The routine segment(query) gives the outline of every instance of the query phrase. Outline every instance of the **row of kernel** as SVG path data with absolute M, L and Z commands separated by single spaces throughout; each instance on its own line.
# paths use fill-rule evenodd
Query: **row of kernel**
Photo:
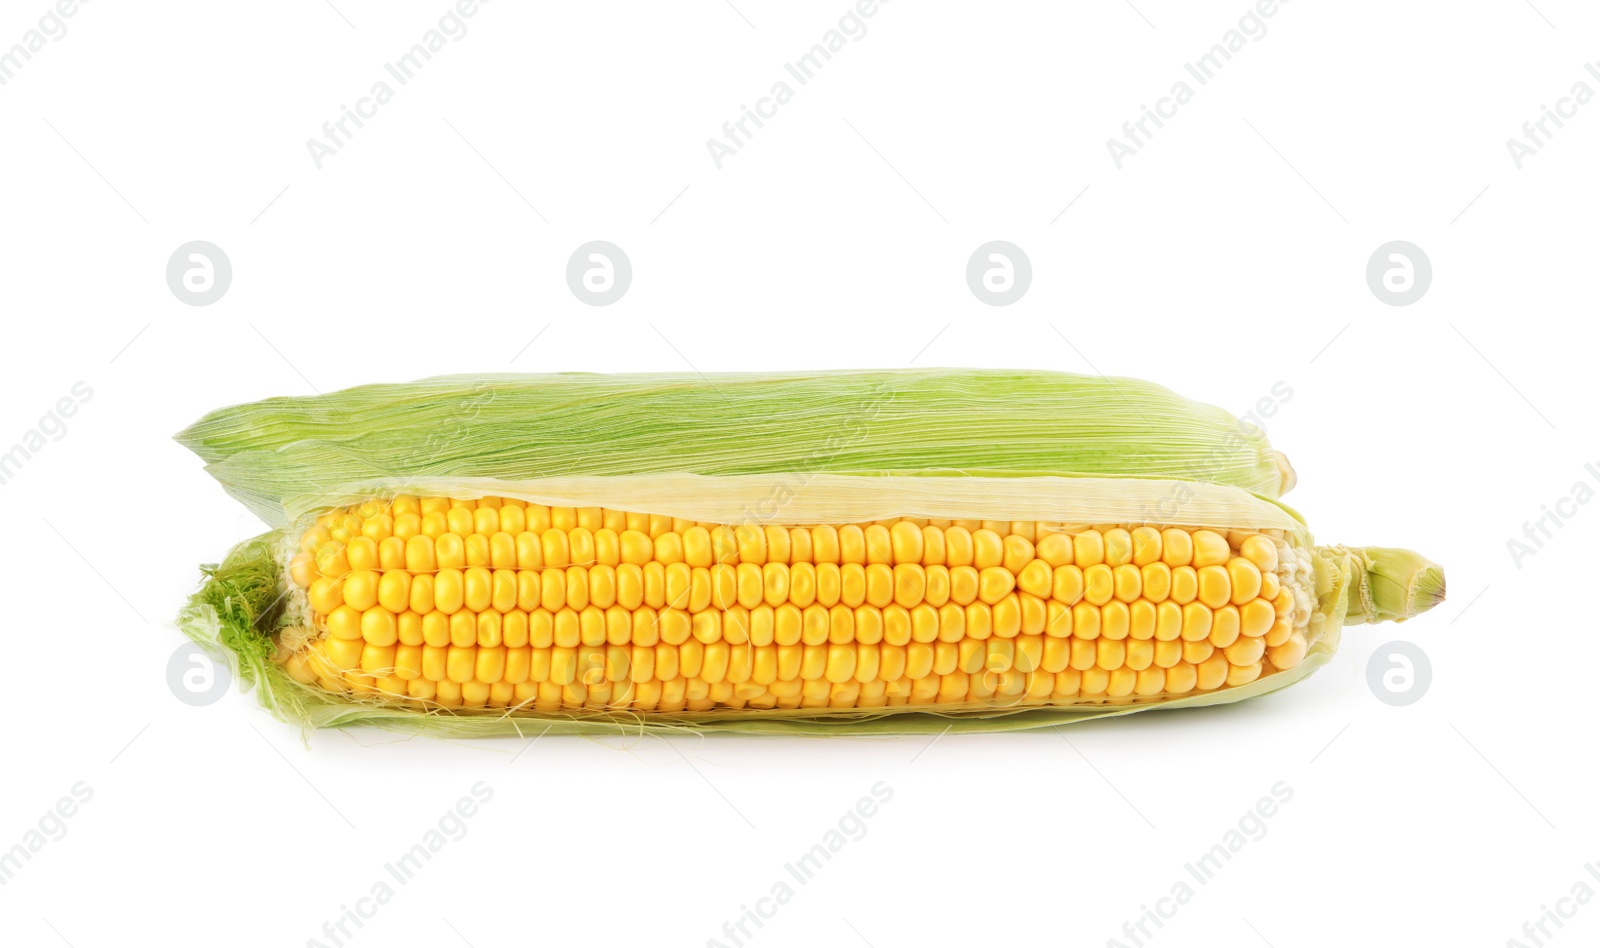
M 551 519 L 547 511 L 530 519 L 519 505 L 500 508 L 454 508 L 422 517 L 409 513 L 341 541 L 349 526 L 330 529 L 318 523 L 302 537 L 302 550 L 315 556 L 324 575 L 337 575 L 344 559 L 351 569 L 386 561 L 418 571 L 440 565 L 553 566 L 658 562 L 708 566 L 717 563 L 874 563 L 988 567 L 1004 565 L 1014 573 L 1036 555 L 1052 566 L 1191 565 L 1197 568 L 1225 563 L 1233 555 L 1227 537 L 1212 530 L 1142 527 L 1046 534 L 1035 547 L 1032 530 L 1014 529 L 1027 524 L 940 527 L 909 519 L 860 525 L 793 527 L 747 523 L 738 525 L 697 524 L 660 517 L 618 514 L 606 525 L 610 512 L 595 508 L 594 516 Z M 1252 533 L 1240 541 L 1239 555 L 1264 571 L 1276 570 L 1277 551 L 1270 538 Z
M 1102 670 L 1024 673 L 958 672 L 915 679 L 860 681 L 796 680 L 765 685 L 684 677 L 667 681 L 567 682 L 553 681 L 496 682 L 385 678 L 314 676 L 305 665 L 290 668 L 300 679 L 334 690 L 347 690 L 400 697 L 442 707 L 529 707 L 539 710 L 587 708 L 644 711 L 666 711 L 757 708 L 916 706 L 938 704 L 978 707 L 1087 703 L 1103 699 L 1172 697 L 1247 683 L 1252 677 L 1211 663 L 1144 672 Z
M 1289 615 L 1280 615 L 1265 599 L 1213 610 L 1196 601 L 1182 607 L 1171 601 L 1066 605 L 1025 594 L 1010 594 L 992 606 L 985 603 L 877 607 L 766 605 L 691 612 L 681 609 L 618 605 L 521 609 L 509 600 L 478 611 L 462 608 L 460 601 L 412 596 L 405 602 L 388 602 L 364 592 L 359 599 L 346 598 L 320 618 L 319 627 L 332 637 L 383 646 L 393 644 L 550 646 L 653 644 L 658 638 L 674 645 L 688 640 L 763 645 L 878 643 L 897 645 L 1038 635 L 1059 639 L 1208 642 L 1223 649 L 1242 639 L 1262 639 L 1268 647 L 1283 644 L 1293 631 Z
M 1181 666 L 1215 667 L 1231 681 L 1254 667 L 1247 681 L 1259 674 L 1268 650 L 1263 639 L 1242 639 L 1221 650 L 1209 642 L 1089 641 L 1026 636 L 1013 640 L 914 643 L 907 646 L 838 644 L 758 646 L 688 640 L 676 645 L 480 646 L 469 644 L 380 646 L 358 640 L 327 638 L 311 648 L 321 674 L 335 675 L 357 670 L 373 676 L 491 683 L 553 680 L 557 683 L 668 680 L 683 677 L 738 683 L 810 680 L 870 682 L 966 673 L 1094 671 L 1154 674 Z M 1274 667 L 1292 667 L 1304 657 L 1303 638 L 1272 648 L 1269 660 Z
M 361 612 L 378 604 L 390 612 L 475 611 L 541 607 L 548 609 L 622 606 L 684 609 L 688 611 L 790 605 L 901 607 L 986 604 L 993 607 L 1013 598 L 1014 587 L 1037 600 L 1050 599 L 1065 605 L 1107 606 L 1115 602 L 1131 607 L 1190 606 L 1288 612 L 1294 597 L 1278 587 L 1276 574 L 1260 574 L 1250 562 L 1237 557 L 1238 579 L 1221 567 L 1207 567 L 1196 573 L 1184 566 L 1169 572 L 1162 563 L 1145 567 L 1142 575 L 1129 565 L 1114 573 L 1100 565 L 1081 572 L 1074 565 L 1049 570 L 1040 559 L 1032 561 L 1018 578 L 1002 568 L 986 569 L 846 564 L 688 567 L 684 564 L 523 570 L 470 567 L 416 575 L 403 570 L 354 570 L 337 577 L 318 576 L 308 587 L 309 602 L 315 614 L 328 615 L 343 605 Z

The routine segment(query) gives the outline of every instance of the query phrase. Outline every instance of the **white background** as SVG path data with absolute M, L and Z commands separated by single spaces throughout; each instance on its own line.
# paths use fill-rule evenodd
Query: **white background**
M 522 5 L 496 0 L 319 171 L 305 146 L 447 12 L 446 0 L 134 5 L 99 0 L 0 86 L 0 271 L 5 338 L 0 450 L 22 437 L 80 380 L 94 395 L 0 490 L 0 572 L 7 590 L 0 850 L 13 845 L 79 780 L 94 797 L 0 889 L 0 941 L 20 945 L 334 945 L 322 932 L 478 780 L 495 796 L 348 945 L 704 944 L 762 895 L 878 780 L 894 797 L 748 944 L 1106 944 L 1183 879 L 1196 891 L 1147 945 L 1503 944 L 1569 892 L 1599 855 L 1591 766 L 1599 505 L 1589 504 L 1520 568 L 1506 544 L 1600 465 L 1593 413 L 1598 104 L 1586 105 L 1519 171 L 1504 144 L 1588 74 L 1600 13 L 1577 1 L 1288 4 L 1120 171 L 1105 147 L 1250 9 L 1244 0 L 888 5 L 720 171 L 704 145 L 846 13 L 846 0 Z M 204 709 L 179 703 L 165 682 L 174 615 L 205 563 L 259 529 L 169 436 L 213 406 L 465 370 L 754 370 L 915 365 L 1022 366 L 1145 377 L 1243 414 L 1279 380 L 1294 392 L 1267 428 L 1301 475 L 1291 500 L 1324 542 L 1413 546 L 1447 566 L 1450 600 L 1413 624 L 1349 629 L 1341 656 L 1301 686 L 1238 706 L 1089 723 L 1055 733 L 889 739 L 428 741 L 363 730 L 300 736 L 236 692 Z M 562 276 L 572 249 L 594 238 L 616 242 L 633 259 L 633 287 L 612 307 L 579 303 Z M 1025 248 L 1035 277 L 1022 301 L 1000 309 L 975 300 L 962 275 L 974 247 L 997 238 Z M 209 308 L 181 304 L 163 281 L 168 256 L 191 239 L 216 242 L 233 260 L 232 288 Z M 1414 306 L 1385 306 L 1366 286 L 1367 257 L 1394 239 L 1413 241 L 1433 260 L 1433 286 Z M 1433 687 L 1412 707 L 1389 708 L 1366 685 L 1368 656 L 1401 637 L 1432 657 Z M 1200 886 L 1183 871 L 1280 780 L 1294 797 L 1213 881 Z M 47 0 L 4 0 L 0 50 L 35 28 Z M 1587 904 L 1554 936 L 1557 945 L 1600 938 L 1600 909 Z

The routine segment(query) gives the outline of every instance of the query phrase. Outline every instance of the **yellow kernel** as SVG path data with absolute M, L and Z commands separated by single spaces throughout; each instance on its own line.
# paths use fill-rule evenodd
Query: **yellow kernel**
M 893 562 L 897 564 L 921 564 L 925 549 L 923 529 L 910 521 L 900 520 L 889 530 Z
M 540 573 L 540 586 L 539 605 L 548 611 L 555 612 L 564 608 L 567 603 L 565 569 L 546 569 Z
M 369 644 L 379 646 L 389 646 L 395 644 L 399 635 L 395 615 L 384 608 L 375 606 L 364 611 L 361 617 L 361 628 L 362 638 Z
M 950 598 L 950 571 L 948 567 L 938 565 L 924 568 L 926 583 L 923 597 L 925 602 L 937 608 L 948 602 Z
M 1191 642 L 1205 640 L 1210 634 L 1213 618 L 1213 612 L 1201 602 L 1192 602 L 1183 607 L 1183 623 L 1181 636 L 1183 640 Z
M 1113 601 L 1101 607 L 1100 612 L 1100 633 L 1103 638 L 1123 639 L 1128 637 L 1130 625 L 1130 613 L 1127 605 L 1119 601 Z
M 1016 578 L 1014 573 L 1002 566 L 991 566 L 981 570 L 978 579 L 978 596 L 985 603 L 991 605 L 997 603 L 1010 594 L 1015 586 Z
M 1035 550 L 1036 556 L 1048 564 L 1052 569 L 1073 564 L 1073 543 L 1070 537 L 1065 534 L 1056 533 L 1044 537 L 1037 542 Z
M 1053 573 L 1050 565 L 1044 558 L 1037 558 L 1024 566 L 1017 576 L 1017 587 L 1023 591 L 1039 598 L 1050 598 L 1053 588 Z
M 1072 635 L 1072 613 L 1071 608 L 1062 603 L 1051 600 L 1046 605 L 1046 617 L 1045 634 L 1054 637 L 1064 638 Z
M 361 623 L 362 612 L 348 605 L 340 605 L 327 615 L 325 625 L 329 635 L 334 638 L 346 640 L 358 640 L 362 638 Z
M 841 644 L 853 641 L 855 632 L 855 613 L 853 608 L 842 604 L 828 610 L 828 641 L 835 644 Z
M 480 647 L 477 651 L 475 666 L 475 680 L 488 684 L 493 684 L 501 681 L 505 674 L 507 659 L 507 650 L 502 647 Z
M 1282 643 L 1267 649 L 1267 656 L 1274 666 L 1279 669 L 1287 669 L 1295 667 L 1305 658 L 1308 648 L 1307 639 L 1300 632 L 1292 632 L 1289 638 Z
M 1165 676 L 1164 691 L 1169 694 L 1185 694 L 1195 689 L 1198 680 L 1196 665 L 1180 662 L 1165 669 Z
M 714 683 L 722 681 L 726 675 L 730 660 L 730 646 L 724 640 L 705 645 L 705 655 L 702 665 L 700 677 L 707 682 Z
M 492 575 L 489 570 L 483 567 L 470 567 L 463 572 L 463 606 L 474 613 L 488 608 L 492 599 Z
M 435 553 L 438 569 L 459 569 L 465 567 L 467 563 L 467 558 L 464 541 L 461 536 L 454 533 L 445 533 L 434 540 Z
M 980 589 L 980 574 L 973 566 L 961 566 L 950 569 L 950 601 L 960 606 L 964 606 L 976 600 Z
M 974 541 L 972 533 L 962 526 L 953 526 L 945 530 L 945 563 L 948 567 L 969 566 L 974 562 Z
M 351 539 L 346 547 L 347 560 L 352 570 L 373 570 L 378 568 L 380 564 L 378 553 L 377 541 L 371 537 L 361 536 Z
M 667 532 L 654 539 L 653 550 L 655 559 L 665 565 L 684 563 L 684 549 L 682 536 L 676 533 Z
M 290 576 L 296 586 L 303 589 L 309 587 L 313 581 L 316 573 L 314 557 L 310 553 L 302 552 L 297 554 L 291 559 L 290 568 Z
M 1124 697 L 1132 693 L 1137 680 L 1137 673 L 1128 668 L 1121 668 L 1108 672 L 1109 677 L 1105 693 L 1112 697 Z
M 1076 565 L 1064 565 L 1056 568 L 1053 572 L 1053 580 L 1052 599 L 1070 606 L 1076 604 L 1085 594 L 1085 577 L 1080 567 Z
M 311 582 L 308 592 L 308 602 L 314 612 L 326 615 L 344 603 L 342 585 L 339 580 L 319 576 Z
M 501 530 L 499 512 L 498 508 L 480 506 L 472 512 L 472 532 L 485 535 L 491 535 Z
M 1140 598 L 1142 590 L 1142 580 L 1140 568 L 1129 563 L 1125 563 L 1115 567 L 1113 573 L 1115 598 L 1125 603 L 1132 603 Z
M 1263 599 L 1256 599 L 1243 605 L 1240 609 L 1241 621 L 1241 634 L 1248 637 L 1263 637 L 1271 630 L 1276 620 L 1276 614 L 1271 603 Z
M 1169 528 L 1161 531 L 1162 551 L 1161 561 L 1169 567 L 1175 568 L 1190 565 L 1193 556 L 1194 546 L 1191 535 L 1186 531 L 1176 528 Z
M 864 568 L 864 601 L 873 606 L 880 608 L 894 601 L 895 579 L 893 568 L 885 563 L 871 563 Z
M 1087 602 L 1081 602 L 1072 607 L 1072 624 L 1074 637 L 1089 640 L 1098 638 L 1100 634 L 1101 618 L 1101 613 L 1099 608 Z
M 540 569 L 544 566 L 543 547 L 539 534 L 531 531 L 523 531 L 515 537 L 517 566 L 521 569 Z
M 376 644 L 369 642 L 363 646 L 359 666 L 363 672 L 379 677 L 385 677 L 394 673 L 396 649 L 392 643 L 386 646 Z
M 1183 625 L 1183 608 L 1176 603 L 1169 600 L 1156 604 L 1156 627 L 1154 636 L 1157 640 L 1170 641 L 1179 639 Z
M 1101 638 L 1096 641 L 1096 666 L 1109 671 L 1120 668 L 1125 664 L 1126 656 L 1126 647 L 1122 640 Z
M 938 640 L 945 643 L 952 643 L 960 640 L 966 633 L 966 624 L 967 614 L 965 608 L 953 602 L 947 604 L 938 610 Z
M 500 613 L 492 611 L 486 611 L 477 615 L 476 620 L 477 634 L 476 643 L 481 646 L 493 647 L 503 645 L 502 617 Z
M 693 567 L 710 567 L 715 563 L 710 532 L 706 528 L 697 525 L 689 528 L 682 535 L 683 560 Z
M 1160 603 L 1170 596 L 1172 575 L 1170 568 L 1164 562 L 1154 562 L 1141 567 L 1141 595 L 1153 603 Z
M 762 567 L 748 562 L 742 562 L 736 567 L 737 587 L 737 603 L 747 609 L 754 608 L 764 602 L 763 575 Z
M 908 609 L 922 602 L 927 589 L 927 575 L 924 567 L 913 561 L 900 563 L 893 568 L 893 601 L 903 607 Z
M 422 630 L 424 643 L 429 646 L 436 647 L 442 647 L 450 644 L 450 617 L 441 612 L 433 611 L 422 615 Z
M 907 608 L 896 605 L 887 607 L 883 611 L 884 627 L 884 642 L 889 645 L 902 646 L 908 643 L 911 639 L 911 628 L 912 624 L 911 613 Z
M 476 616 L 469 612 L 461 611 L 449 616 L 449 638 L 452 645 L 462 647 L 475 644 L 477 640 L 477 623 Z
M 597 561 L 596 544 L 593 533 L 582 527 L 577 527 L 567 532 L 569 556 L 569 564 L 573 565 L 588 566 L 592 565 Z
M 704 611 L 691 615 L 691 635 L 697 640 L 708 644 L 722 639 L 723 635 L 721 618 L 722 614 L 714 611 Z
M 1279 645 L 1288 640 L 1294 631 L 1287 617 L 1279 617 L 1263 639 L 1267 647 Z
M 864 605 L 853 610 L 854 640 L 860 644 L 876 644 L 882 640 L 884 627 L 883 614 L 878 608 L 870 605 Z
M 1247 558 L 1235 557 L 1229 561 L 1226 568 L 1232 590 L 1231 601 L 1237 605 L 1242 605 L 1256 599 L 1261 591 L 1262 575 L 1257 566 Z
M 1154 662 L 1156 643 L 1150 640 L 1127 639 L 1125 643 L 1126 655 L 1126 663 L 1128 667 L 1141 671 L 1150 667 Z
M 866 563 L 890 565 L 894 562 L 892 551 L 892 539 L 887 527 L 882 524 L 874 523 L 863 529 L 863 540 L 866 552 Z
M 1279 558 L 1277 548 L 1271 538 L 1257 534 L 1244 539 L 1240 546 L 1240 555 L 1249 560 L 1263 573 L 1271 573 L 1277 571 Z
M 825 670 L 825 680 L 834 683 L 841 683 L 852 679 L 855 673 L 856 659 L 856 648 L 852 645 L 829 645 L 827 652 L 827 660 Z
M 1243 666 L 1231 666 L 1227 672 L 1226 683 L 1230 686 L 1237 687 L 1254 681 L 1259 677 L 1263 669 L 1261 662 L 1257 662 Z
M 672 609 L 663 609 L 657 617 L 657 626 L 661 642 L 670 645 L 680 645 L 692 638 L 693 624 L 689 614 L 680 610 Z
M 1105 559 L 1105 549 L 1104 538 L 1098 531 L 1089 530 L 1073 535 L 1074 562 L 1078 567 L 1083 568 L 1103 563 Z
M 669 607 L 688 610 L 692 596 L 693 570 L 686 563 L 679 562 L 666 565 L 664 571 L 666 603 Z
M 738 558 L 742 564 L 764 565 L 767 560 L 766 533 L 762 525 L 746 523 L 736 527 L 734 532 L 738 547 Z
M 1193 566 L 1198 569 L 1208 566 L 1226 564 L 1230 556 L 1229 546 L 1225 537 L 1215 531 L 1202 529 L 1193 532 Z
M 406 568 L 406 554 L 407 540 L 397 536 L 392 536 L 380 542 L 378 549 L 379 567 L 383 570 L 402 570 Z
M 801 645 L 800 650 L 800 680 L 805 681 L 825 681 L 827 674 L 827 658 L 829 658 L 829 647 L 825 645 Z
M 1167 671 L 1157 668 L 1146 668 L 1137 672 L 1134 688 L 1134 693 L 1143 696 L 1149 696 L 1161 693 L 1165 688 L 1167 676 Z
M 460 684 L 472 681 L 476 670 L 476 646 L 467 646 L 463 647 L 453 645 L 448 648 L 446 659 L 446 675 L 449 681 Z
M 1035 558 L 1035 546 L 1031 540 L 1013 533 L 1005 536 L 1003 540 L 1003 554 L 1001 566 L 1014 575 Z
M 1098 606 L 1110 601 L 1114 592 L 1114 578 L 1110 567 L 1102 562 L 1084 568 L 1083 573 L 1085 587 L 1084 598 L 1090 603 Z
M 517 555 L 515 538 L 510 533 L 498 532 L 489 537 L 489 557 L 490 565 L 499 569 L 513 568 L 517 566 Z
M 1223 566 L 1212 564 L 1200 568 L 1196 571 L 1197 581 L 1197 597 L 1200 603 L 1214 609 L 1230 603 L 1232 594 L 1231 583 L 1228 570 Z
M 1163 550 L 1161 531 L 1149 526 L 1140 526 L 1131 531 L 1132 551 L 1132 564 L 1141 568 L 1160 561 Z
M 1171 570 L 1172 581 L 1170 595 L 1171 600 L 1181 605 L 1186 605 L 1194 601 L 1198 595 L 1198 581 L 1197 574 L 1194 568 L 1189 566 L 1182 566 Z
M 1226 648 L 1239 638 L 1241 627 L 1241 618 L 1239 610 L 1235 606 L 1229 605 L 1216 610 L 1213 614 L 1212 625 L 1208 638 L 1215 647 Z
M 552 569 L 563 569 L 571 564 L 571 552 L 568 531 L 553 526 L 541 533 L 541 547 L 545 567 Z
M 1021 632 L 1022 624 L 1021 605 L 1017 594 L 1009 594 L 992 605 L 992 619 L 994 634 L 1003 638 L 1013 638 Z
M 1130 620 L 1129 636 L 1134 639 L 1154 639 L 1157 617 L 1157 606 L 1146 599 L 1140 599 L 1129 604 Z
M 501 621 L 501 635 L 503 644 L 514 649 L 529 645 L 529 615 L 520 609 L 503 613 Z
M 1103 535 L 1104 549 L 1104 562 L 1113 568 L 1131 563 L 1133 546 L 1130 532 L 1123 528 L 1117 527 L 1104 531 Z
M 318 571 L 325 577 L 336 578 L 345 574 L 350 568 L 344 545 L 333 541 L 321 545 L 316 552 L 316 562 Z
M 489 538 L 481 534 L 473 534 L 464 538 L 464 546 L 467 566 L 487 566 L 490 561 L 490 549 Z

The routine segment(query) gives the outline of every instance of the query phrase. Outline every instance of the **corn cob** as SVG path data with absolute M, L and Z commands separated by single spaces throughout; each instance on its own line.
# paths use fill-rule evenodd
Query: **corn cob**
M 1156 699 L 1237 686 L 1298 665 L 1307 655 L 1311 605 L 1299 577 L 1307 569 L 1278 531 L 1219 531 L 1138 524 L 1062 530 L 1049 523 L 903 519 L 844 525 L 715 524 L 599 508 L 548 507 L 491 496 L 472 501 L 404 496 L 324 513 L 302 537 L 289 573 L 308 598 L 312 626 L 279 656 L 294 679 L 332 691 L 389 695 L 421 708 L 613 709 L 642 712 L 726 709 L 1028 706 L 1130 697 Z
M 863 470 L 840 474 L 784 463 L 769 472 L 709 474 L 664 468 L 672 459 L 633 457 L 620 473 L 529 473 L 525 451 L 568 449 L 557 430 L 476 432 L 483 460 L 453 460 L 440 475 L 423 455 L 402 456 L 402 422 L 438 395 L 426 382 L 406 397 L 390 390 L 361 413 L 382 435 L 374 448 L 342 394 L 226 410 L 226 436 L 214 416 L 183 436 L 230 472 L 227 488 L 279 522 L 279 530 L 237 547 L 180 615 L 180 628 L 232 664 L 278 714 L 315 726 L 360 723 L 446 734 L 522 733 L 529 724 L 580 733 L 630 727 L 857 733 L 1032 727 L 1145 709 L 1213 704 L 1263 694 L 1299 680 L 1333 655 L 1343 625 L 1412 618 L 1444 597 L 1442 571 L 1406 550 L 1315 546 L 1300 517 L 1279 503 L 1222 482 L 1238 472 L 1223 465 L 1191 480 L 1156 479 L 1136 453 L 1119 477 L 1060 476 L 1027 470 L 927 471 L 896 460 L 923 448 L 866 441 Z M 1060 468 L 1114 470 L 1109 440 L 1074 455 L 1080 437 L 1051 447 Z M 326 480 L 301 469 L 312 456 L 327 459 Z M 1280 478 L 1287 469 L 1269 449 L 1257 456 Z M 1183 449 L 1191 459 L 1207 454 L 1198 441 Z M 735 454 L 711 447 L 721 466 Z

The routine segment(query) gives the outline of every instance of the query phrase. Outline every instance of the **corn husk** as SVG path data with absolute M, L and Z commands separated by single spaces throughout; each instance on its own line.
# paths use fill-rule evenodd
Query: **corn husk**
M 420 477 L 538 478 L 683 473 L 714 475 L 914 474 L 920 476 L 1089 476 L 1175 479 L 1223 484 L 1275 499 L 1293 484 L 1293 470 L 1257 428 L 1216 407 L 1189 400 L 1148 382 L 1041 371 L 917 369 L 796 374 L 476 375 L 361 387 L 320 396 L 272 399 L 213 411 L 176 437 L 205 461 L 208 472 L 266 523 L 279 528 L 290 520 L 284 501 L 325 487 Z

